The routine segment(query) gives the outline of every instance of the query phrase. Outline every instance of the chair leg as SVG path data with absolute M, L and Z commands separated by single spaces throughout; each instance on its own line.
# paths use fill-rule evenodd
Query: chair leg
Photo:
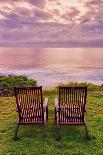
M 19 123 L 17 123 L 16 126 L 15 133 L 13 139 L 15 141 L 19 140 L 18 139 L 18 136 L 17 135 L 19 127 Z
M 42 136 L 43 134 L 43 139 L 47 138 L 46 125 L 45 123 L 43 126 L 44 128 L 43 133 Z
M 48 106 L 46 109 L 46 118 L 48 122 Z
M 56 108 L 55 106 L 55 121 L 57 119 L 57 115 Z
M 44 128 L 43 133 L 43 138 L 46 138 L 47 137 L 46 130 L 47 117 L 48 116 L 47 113 L 47 108 L 44 112 L 44 126 L 43 124 Z
M 86 139 L 89 140 L 90 138 L 90 137 L 88 133 L 88 129 L 86 124 L 84 125 L 85 129 Z
M 61 138 L 60 133 L 60 127 L 61 126 L 57 125 L 56 134 L 56 139 L 58 142 Z

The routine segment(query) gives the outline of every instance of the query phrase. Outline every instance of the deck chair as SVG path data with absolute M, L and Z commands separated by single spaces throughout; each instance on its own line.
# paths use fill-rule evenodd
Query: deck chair
M 60 125 L 84 125 L 85 129 L 86 136 L 87 140 L 89 138 L 88 131 L 84 117 L 84 115 L 86 104 L 87 88 L 88 87 L 66 87 L 64 86 L 62 87 L 63 86 L 59 87 L 59 99 L 55 99 L 55 121 L 57 125 L 57 138 L 59 141 L 60 137 L 60 132 L 59 134 Z
M 41 86 L 39 87 L 32 87 L 18 88 L 14 88 L 14 91 L 16 99 L 16 111 L 17 111 L 19 115 L 19 119 L 18 119 L 16 128 L 14 138 L 13 136 L 14 140 L 17 140 L 18 139 L 17 134 L 18 130 L 20 125 L 27 125 L 32 124 L 36 125 L 36 124 L 40 125 L 38 124 L 43 124 L 45 126 L 47 122 L 48 116 L 48 107 L 47 103 L 48 101 L 47 97 L 43 103 L 42 87 Z

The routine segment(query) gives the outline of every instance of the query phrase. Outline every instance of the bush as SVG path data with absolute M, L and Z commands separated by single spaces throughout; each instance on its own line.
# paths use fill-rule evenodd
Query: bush
M 6 90 L 7 94 L 10 96 L 14 94 L 13 89 L 14 91 L 14 87 L 21 87 L 32 86 L 36 86 L 37 85 L 37 81 L 32 79 L 28 79 L 28 77 L 24 75 L 16 76 L 18 75 L 10 75 L 6 76 L 0 76 L 0 89 L 2 89 Z
M 103 91 L 103 84 L 99 85 L 97 85 L 92 83 L 84 82 L 79 82 L 81 83 L 77 82 L 70 82 L 66 84 L 62 84 L 62 83 L 59 85 L 64 86 L 87 86 L 88 90 L 91 91 Z M 57 87 L 58 87 L 58 86 L 57 85 Z

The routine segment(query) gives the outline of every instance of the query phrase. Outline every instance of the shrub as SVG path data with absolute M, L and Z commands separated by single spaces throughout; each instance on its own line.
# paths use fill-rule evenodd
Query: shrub
M 103 91 L 103 84 L 99 85 L 93 84 L 94 83 L 82 82 L 78 83 L 80 82 L 69 82 L 65 84 L 63 83 L 62 83 L 52 89 L 54 90 L 52 91 L 57 90 L 58 87 L 61 86 L 87 86 L 89 92 L 90 91 Z
M 14 91 L 14 87 L 21 87 L 32 86 L 36 86 L 37 85 L 37 81 L 32 79 L 28 79 L 28 77 L 24 75 L 16 76 L 18 75 L 9 75 L 7 76 L 0 76 L 0 89 L 2 89 L 6 90 L 7 94 L 10 95 L 10 96 L 14 94 L 13 89 Z

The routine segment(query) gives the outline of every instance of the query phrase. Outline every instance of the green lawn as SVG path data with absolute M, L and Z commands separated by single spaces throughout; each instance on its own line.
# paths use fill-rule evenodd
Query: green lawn
M 103 155 L 103 91 L 97 91 L 93 92 L 88 92 L 87 105 L 87 111 L 85 117 L 86 118 L 89 129 L 89 133 L 91 137 L 91 141 L 86 141 L 85 138 L 84 126 L 62 126 L 61 129 L 61 139 L 60 141 L 56 141 L 56 127 L 54 123 L 54 99 L 56 95 L 52 93 L 53 94 L 45 94 L 44 96 L 49 98 L 49 120 L 46 128 L 47 132 L 47 138 L 43 139 L 42 135 L 43 131 L 43 126 L 21 126 L 19 129 L 19 140 L 15 142 L 11 139 L 14 133 L 17 117 L 17 113 L 15 111 L 15 98 L 13 97 L 1 97 L 0 100 L 0 155 L 45 155 L 43 154 L 52 155 Z

